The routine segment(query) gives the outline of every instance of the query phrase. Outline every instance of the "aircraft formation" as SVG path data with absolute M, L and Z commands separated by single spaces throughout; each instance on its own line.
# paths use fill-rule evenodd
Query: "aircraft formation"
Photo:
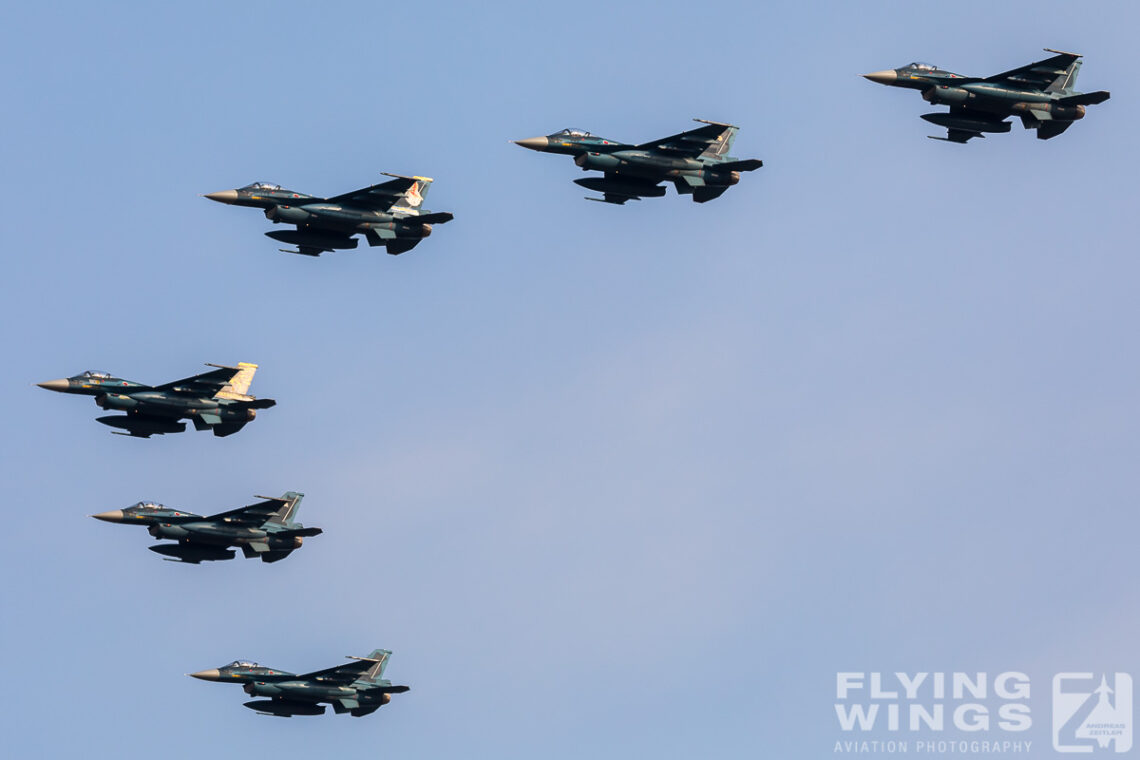
M 1107 101 L 1108 91 L 1080 93 L 1075 88 L 1082 56 L 1048 49 L 1051 57 L 989 77 L 966 77 L 922 62 L 862 75 L 875 83 L 918 90 L 928 103 L 948 106 L 950 111 L 924 114 L 922 119 L 947 129 L 946 141 L 958 143 L 1011 130 L 1010 116 L 1016 116 L 1043 141 L 1058 136 L 1086 115 L 1086 107 Z M 544 136 L 514 140 L 515 144 L 533 151 L 569 155 L 581 170 L 602 173 L 573 181 L 603 197 L 586 199 L 617 205 L 667 194 L 666 182 L 698 204 L 714 200 L 764 164 L 760 159 L 729 156 L 740 127 L 699 119 L 700 127 L 639 144 L 610 140 L 580 129 L 566 129 Z M 269 221 L 294 228 L 264 233 L 272 239 L 295 247 L 281 251 L 315 257 L 327 252 L 356 249 L 359 236 L 395 256 L 410 250 L 432 234 L 433 226 L 453 221 L 454 214 L 423 209 L 432 178 L 389 174 L 385 182 L 331 197 L 312 196 L 262 182 L 204 195 L 222 204 L 260 208 Z M 216 437 L 231 436 L 276 402 L 247 394 L 258 365 L 241 361 L 235 366 L 210 364 L 210 371 L 159 385 L 147 385 L 95 371 L 37 384 L 46 390 L 94 397 L 97 407 L 115 414 L 95 418 L 121 435 L 142 438 L 186 431 L 186 419 L 199 431 L 211 430 Z M 91 515 L 100 521 L 145 526 L 152 538 L 169 541 L 148 547 L 167 559 L 187 564 L 233 559 L 239 547 L 245 557 L 276 563 L 301 547 L 304 538 L 320 535 L 323 530 L 294 521 L 304 494 L 290 490 L 279 497 L 261 497 L 253 504 L 206 516 L 149 502 Z M 254 699 L 243 704 L 261 714 L 283 717 L 324 714 L 328 703 L 338 715 L 366 716 L 390 702 L 390 695 L 410 691 L 383 678 L 392 651 L 379 648 L 346 664 L 298 675 L 244 660 L 188 674 L 202 680 L 238 684 Z

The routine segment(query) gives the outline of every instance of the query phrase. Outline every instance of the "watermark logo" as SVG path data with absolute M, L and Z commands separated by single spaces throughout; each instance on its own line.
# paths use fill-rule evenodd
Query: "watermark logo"
M 1058 673 L 1053 680 L 1053 746 L 1056 751 L 1064 753 L 1127 752 L 1132 748 L 1133 688 L 1131 676 L 1125 673 L 1086 673 Z

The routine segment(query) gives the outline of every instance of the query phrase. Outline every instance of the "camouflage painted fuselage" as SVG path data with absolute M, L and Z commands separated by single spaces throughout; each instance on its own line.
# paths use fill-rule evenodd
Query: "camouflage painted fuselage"
M 244 393 L 257 365 L 243 363 L 234 368 L 218 368 L 233 371 L 228 373 L 215 371 L 181 381 L 161 386 L 151 386 L 119 378 L 106 373 L 89 371 L 73 377 L 39 383 L 40 387 L 62 393 L 93 396 L 96 405 L 105 410 L 126 412 L 124 416 L 116 415 L 96 418 L 99 423 L 124 430 L 131 436 L 144 437 L 185 431 L 185 424 L 179 420 L 190 419 L 198 430 L 212 430 L 216 436 L 222 437 L 233 434 L 256 417 L 256 410 L 272 407 L 276 402 L 271 399 L 257 399 Z M 240 378 L 243 385 L 236 391 L 229 383 Z
M 705 121 L 706 126 L 641 145 L 634 145 L 611 140 L 579 129 L 567 129 L 542 137 L 527 138 L 515 141 L 520 146 L 536 151 L 574 156 L 574 163 L 585 171 L 602 171 L 604 176 L 575 180 L 576 184 L 604 194 L 603 201 L 616 204 L 645 197 L 662 197 L 667 190 L 658 183 L 671 181 L 680 194 L 692 195 L 695 202 L 712 200 L 740 181 L 741 171 L 751 171 L 763 166 L 759 159 L 739 160 L 727 155 L 738 130 L 735 126 Z
M 168 558 L 196 564 L 205 561 L 232 559 L 236 553 L 227 547 L 240 547 L 247 558 L 259 557 L 264 562 L 279 561 L 301 546 L 304 538 L 321 534 L 321 528 L 305 528 L 303 524 L 292 520 L 304 495 L 298 492 L 289 492 L 278 498 L 270 498 L 253 505 L 206 517 L 146 501 L 120 510 L 113 510 L 93 515 L 97 519 L 108 522 L 146 526 L 150 535 L 158 539 L 170 539 L 178 543 L 154 545 L 149 549 Z
M 1001 133 L 1010 131 L 1011 125 L 1004 120 L 1011 115 L 1020 117 L 1025 128 L 1037 130 L 1038 139 L 1049 139 L 1064 132 L 1074 122 L 1085 117 L 1087 105 L 1101 103 L 1109 98 L 1109 92 L 1080 93 L 1074 89 L 1081 63 L 1079 54 L 1058 53 L 1052 57 L 988 78 L 967 77 L 924 63 L 912 63 L 900 68 L 873 72 L 863 76 L 877 83 L 920 91 L 924 100 L 932 104 L 949 106 L 949 111 L 922 115 L 923 120 L 948 128 L 947 141 L 963 143 L 986 132 Z
M 236 189 L 207 194 L 207 198 L 226 204 L 258 208 L 274 223 L 295 225 L 296 230 L 266 232 L 272 239 L 297 246 L 295 253 L 316 256 L 323 252 L 357 248 L 355 234 L 363 234 L 371 246 L 385 246 L 389 253 L 396 254 L 409 250 L 432 233 L 432 225 L 448 222 L 454 217 L 447 212 L 433 213 L 421 207 L 432 179 L 424 177 L 397 177 L 390 181 L 332 198 L 323 198 L 295 192 L 276 185 L 259 182 Z
M 240 684 L 248 695 L 259 698 L 243 704 L 260 713 L 283 717 L 324 714 L 325 708 L 321 703 L 330 703 L 338 714 L 346 713 L 358 717 L 369 714 L 389 703 L 391 694 L 408 692 L 409 687 L 393 684 L 381 676 L 391 654 L 390 650 L 375 650 L 367 657 L 352 658 L 357 662 L 300 675 L 264 667 L 252 662 L 236 661 L 220 668 L 196 672 L 189 675 L 204 680 Z

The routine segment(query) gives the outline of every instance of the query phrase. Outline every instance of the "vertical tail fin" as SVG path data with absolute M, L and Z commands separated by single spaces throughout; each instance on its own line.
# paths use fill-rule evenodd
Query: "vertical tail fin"
M 422 206 L 431 184 L 434 180 L 426 177 L 414 176 L 415 182 L 409 190 L 404 195 L 398 205 L 403 205 L 413 209 L 419 210 Z
M 1077 59 L 1056 79 L 1046 88 L 1045 92 L 1069 92 L 1075 89 L 1077 77 L 1082 64 L 1081 60 Z
M 392 653 L 390 650 L 376 649 L 371 652 L 367 657 L 353 658 L 355 659 L 368 660 L 373 661 L 372 666 L 360 676 L 360 680 L 371 682 L 379 681 L 382 677 L 389 659 Z
M 228 383 L 219 391 L 215 394 L 215 398 L 238 400 L 253 400 L 247 394 L 258 365 L 239 361 L 235 373 Z
M 304 494 L 299 492 L 288 491 L 279 498 L 288 502 L 281 507 L 269 521 L 274 523 L 283 524 L 292 523 L 298 510 Z
M 737 126 L 726 126 L 717 138 L 701 155 L 702 158 L 722 157 L 729 154 L 736 136 L 739 130 Z

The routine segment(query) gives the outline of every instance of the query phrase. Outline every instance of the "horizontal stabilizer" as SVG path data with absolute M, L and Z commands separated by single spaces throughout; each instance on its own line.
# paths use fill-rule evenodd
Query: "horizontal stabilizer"
M 266 563 L 270 563 L 279 561 L 287 557 L 291 554 L 292 550 L 272 550 L 270 551 L 259 555 L 262 561 Z
M 212 430 L 215 437 L 225 437 L 237 433 L 243 428 L 246 422 L 229 422 L 213 426 Z
M 1056 121 L 1042 122 L 1037 128 L 1037 135 L 1038 139 L 1045 140 L 1050 139 L 1062 133 L 1072 125 L 1072 121 Z
M 406 220 L 427 224 L 441 224 L 446 223 L 454 219 L 454 215 L 449 212 L 432 212 L 434 213 L 422 214 L 417 216 L 405 217 Z
M 407 239 L 402 238 L 386 242 L 386 249 L 388 254 L 393 255 L 398 255 L 414 248 L 422 240 L 418 238 Z
M 272 535 L 276 537 L 310 537 L 323 534 L 323 529 L 315 527 L 310 527 L 306 528 L 292 529 L 287 530 L 275 531 Z
M 728 186 L 706 186 L 704 187 L 697 187 L 693 188 L 693 201 L 699 203 L 705 203 L 718 197 L 728 190 Z
M 1094 91 L 1096 92 L 1084 93 L 1060 98 L 1056 102 L 1062 105 L 1070 106 L 1081 105 L 1090 105 L 1102 103 L 1110 98 L 1110 93 L 1107 91 Z
M 712 165 L 708 168 L 718 171 L 753 171 L 763 166 L 762 160 L 758 159 L 743 159 L 745 160 L 731 161 Z

